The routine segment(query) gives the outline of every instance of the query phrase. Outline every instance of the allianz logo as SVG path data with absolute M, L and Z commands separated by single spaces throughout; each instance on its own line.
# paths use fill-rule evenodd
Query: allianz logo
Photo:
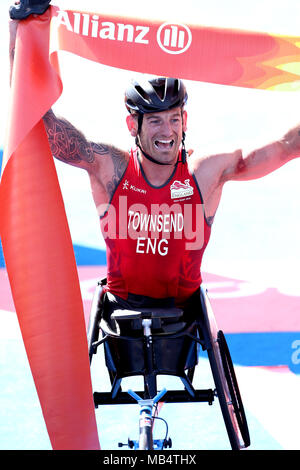
M 148 45 L 150 43 L 151 29 L 155 26 L 135 25 L 109 21 L 101 21 L 100 15 L 69 11 L 57 10 L 57 15 L 54 19 L 56 26 L 65 26 L 68 31 L 84 36 L 109 40 Z M 190 28 L 184 24 L 170 23 L 164 23 L 158 27 L 156 34 L 156 40 L 159 47 L 165 52 L 171 54 L 180 54 L 186 51 L 190 46 L 192 42 L 192 34 Z

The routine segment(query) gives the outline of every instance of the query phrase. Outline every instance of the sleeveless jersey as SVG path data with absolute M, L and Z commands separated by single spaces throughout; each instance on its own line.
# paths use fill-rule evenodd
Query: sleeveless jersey
M 152 186 L 147 179 L 139 160 L 136 149 L 131 151 L 131 157 L 125 172 L 113 194 L 106 211 L 100 219 L 102 233 L 107 247 L 107 290 L 124 299 L 128 299 L 128 293 L 157 299 L 174 298 L 176 306 L 183 306 L 186 301 L 201 285 L 201 261 L 210 236 L 210 226 L 205 217 L 202 197 L 195 177 L 189 173 L 188 165 L 179 161 L 167 182 L 159 187 Z

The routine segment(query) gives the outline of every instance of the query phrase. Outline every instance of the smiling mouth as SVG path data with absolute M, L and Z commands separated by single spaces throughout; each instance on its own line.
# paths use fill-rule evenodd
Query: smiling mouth
M 170 140 L 155 140 L 154 144 L 157 149 L 170 149 L 172 148 L 174 144 L 174 140 L 172 139 Z

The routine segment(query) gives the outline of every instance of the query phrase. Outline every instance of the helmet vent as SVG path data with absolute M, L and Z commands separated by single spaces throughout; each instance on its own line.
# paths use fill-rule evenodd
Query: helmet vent
M 176 79 L 174 82 L 173 92 L 173 96 L 177 96 L 179 93 L 179 80 Z
M 149 102 L 150 100 L 149 101 L 149 96 L 141 86 L 137 85 L 136 86 L 135 88 L 139 95 L 141 95 L 143 99 L 144 99 Z

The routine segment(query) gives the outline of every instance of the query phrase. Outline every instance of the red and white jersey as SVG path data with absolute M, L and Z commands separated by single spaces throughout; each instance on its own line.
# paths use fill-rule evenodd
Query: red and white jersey
M 196 179 L 188 170 L 188 165 L 178 161 L 171 176 L 164 185 L 157 187 L 150 184 L 138 159 L 137 151 L 133 149 L 127 168 L 112 197 L 106 212 L 101 218 L 101 228 L 107 247 L 107 289 L 122 298 L 127 299 L 129 293 L 158 299 L 174 298 L 177 306 L 183 306 L 186 300 L 197 290 L 201 283 L 201 263 L 203 254 L 209 240 L 211 230 L 205 216 L 202 198 Z

